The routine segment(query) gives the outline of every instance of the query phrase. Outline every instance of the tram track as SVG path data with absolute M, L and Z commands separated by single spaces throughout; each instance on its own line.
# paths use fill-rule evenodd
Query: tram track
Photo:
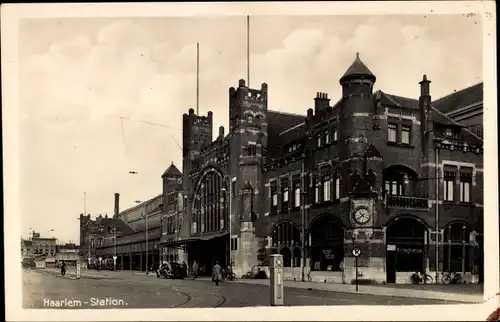
M 215 297 L 219 300 L 213 305 L 207 305 L 207 307 L 215 308 L 223 306 L 227 301 L 227 298 L 219 293 L 202 290 L 188 288 L 186 291 L 186 288 L 179 289 L 178 287 L 173 286 L 172 289 L 179 294 L 189 297 L 185 302 L 174 307 L 177 308 L 181 308 L 186 307 L 186 305 L 190 304 L 194 297 L 202 298 L 206 298 L 206 297 L 202 295 L 210 295 Z M 200 293 L 201 296 L 193 295 L 192 293 L 195 292 Z M 199 306 L 194 306 L 197 307 Z
M 185 296 L 187 299 L 186 301 L 177 305 L 173 306 L 173 308 L 181 308 L 186 305 L 192 300 L 192 296 L 188 293 L 180 290 L 174 286 L 172 286 L 172 290 L 176 292 L 179 295 Z

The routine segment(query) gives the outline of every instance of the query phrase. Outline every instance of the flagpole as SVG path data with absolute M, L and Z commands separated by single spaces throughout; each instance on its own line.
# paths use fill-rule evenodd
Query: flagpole
M 199 43 L 197 43 L 197 60 L 196 79 L 196 115 L 199 115 Z
M 247 87 L 250 87 L 250 17 L 251 16 L 247 15 L 247 27 L 246 25 L 247 33 Z

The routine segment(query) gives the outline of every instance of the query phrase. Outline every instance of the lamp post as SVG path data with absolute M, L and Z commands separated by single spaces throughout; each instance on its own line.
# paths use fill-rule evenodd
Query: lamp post
M 114 271 L 116 271 L 117 252 L 116 247 L 116 225 L 114 225 L 113 228 L 113 233 L 114 249 L 113 253 L 114 253 L 113 257 Z
M 439 160 L 439 149 L 441 146 L 441 142 L 435 142 L 435 179 L 436 177 L 435 184 L 435 283 L 438 284 L 439 276 L 439 218 L 439 166 L 438 168 Z
M 231 203 L 232 195 L 232 179 L 233 178 L 229 177 L 229 190 L 228 194 L 227 191 L 228 191 L 226 183 L 226 181 L 224 181 L 222 189 L 223 193 L 227 193 L 226 195 L 228 199 L 229 227 L 228 226 L 229 234 L 229 264 L 230 272 L 232 272 L 232 222 L 231 207 L 232 201 Z
M 302 251 L 301 266 L 301 279 L 303 283 L 305 280 L 305 258 L 306 254 L 305 247 L 305 226 L 306 222 L 305 217 L 306 206 L 305 171 L 305 161 L 306 153 L 302 153 L 301 170 L 301 193 L 302 197 L 301 208 L 301 246 Z
M 161 255 L 163 248 L 162 246 L 161 248 L 161 239 L 163 235 L 163 204 L 161 204 L 159 205 L 160 215 L 160 239 L 157 247 L 158 251 L 158 267 L 162 266 L 161 265 Z
M 145 219 L 145 248 L 146 248 L 145 252 L 146 256 L 145 260 L 146 268 L 146 275 L 148 275 L 148 221 L 147 204 L 145 207 L 145 212 L 142 217 Z

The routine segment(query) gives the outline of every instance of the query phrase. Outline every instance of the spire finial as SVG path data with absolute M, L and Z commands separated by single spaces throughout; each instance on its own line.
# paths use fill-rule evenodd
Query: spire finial
M 356 59 L 360 59 L 359 56 L 359 52 L 356 52 Z

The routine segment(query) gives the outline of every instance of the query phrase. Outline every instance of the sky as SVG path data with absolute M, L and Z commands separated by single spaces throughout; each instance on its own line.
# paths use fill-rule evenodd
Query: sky
M 214 138 L 220 124 L 228 128 L 228 88 L 237 86 L 239 79 L 246 78 L 246 18 L 242 16 L 201 18 L 76 18 L 23 20 L 19 28 L 20 187 L 22 199 L 21 212 L 23 236 L 27 236 L 30 228 L 44 235 L 53 235 L 61 240 L 79 242 L 79 214 L 85 210 L 93 215 L 104 213 L 112 215 L 114 192 L 120 193 L 122 210 L 162 193 L 161 174 L 173 161 L 182 172 L 182 114 L 196 107 L 196 42 L 200 43 L 200 114 L 214 111 Z M 375 88 L 393 94 L 418 99 L 419 83 L 425 73 L 431 81 L 431 95 L 435 99 L 482 81 L 482 41 L 481 20 L 463 15 L 406 16 L 252 16 L 250 22 L 250 87 L 257 88 L 265 81 L 269 87 L 269 109 L 302 114 L 313 107 L 316 92 L 326 92 L 335 104 L 341 93 L 339 79 L 355 59 L 356 52 L 377 78 Z

